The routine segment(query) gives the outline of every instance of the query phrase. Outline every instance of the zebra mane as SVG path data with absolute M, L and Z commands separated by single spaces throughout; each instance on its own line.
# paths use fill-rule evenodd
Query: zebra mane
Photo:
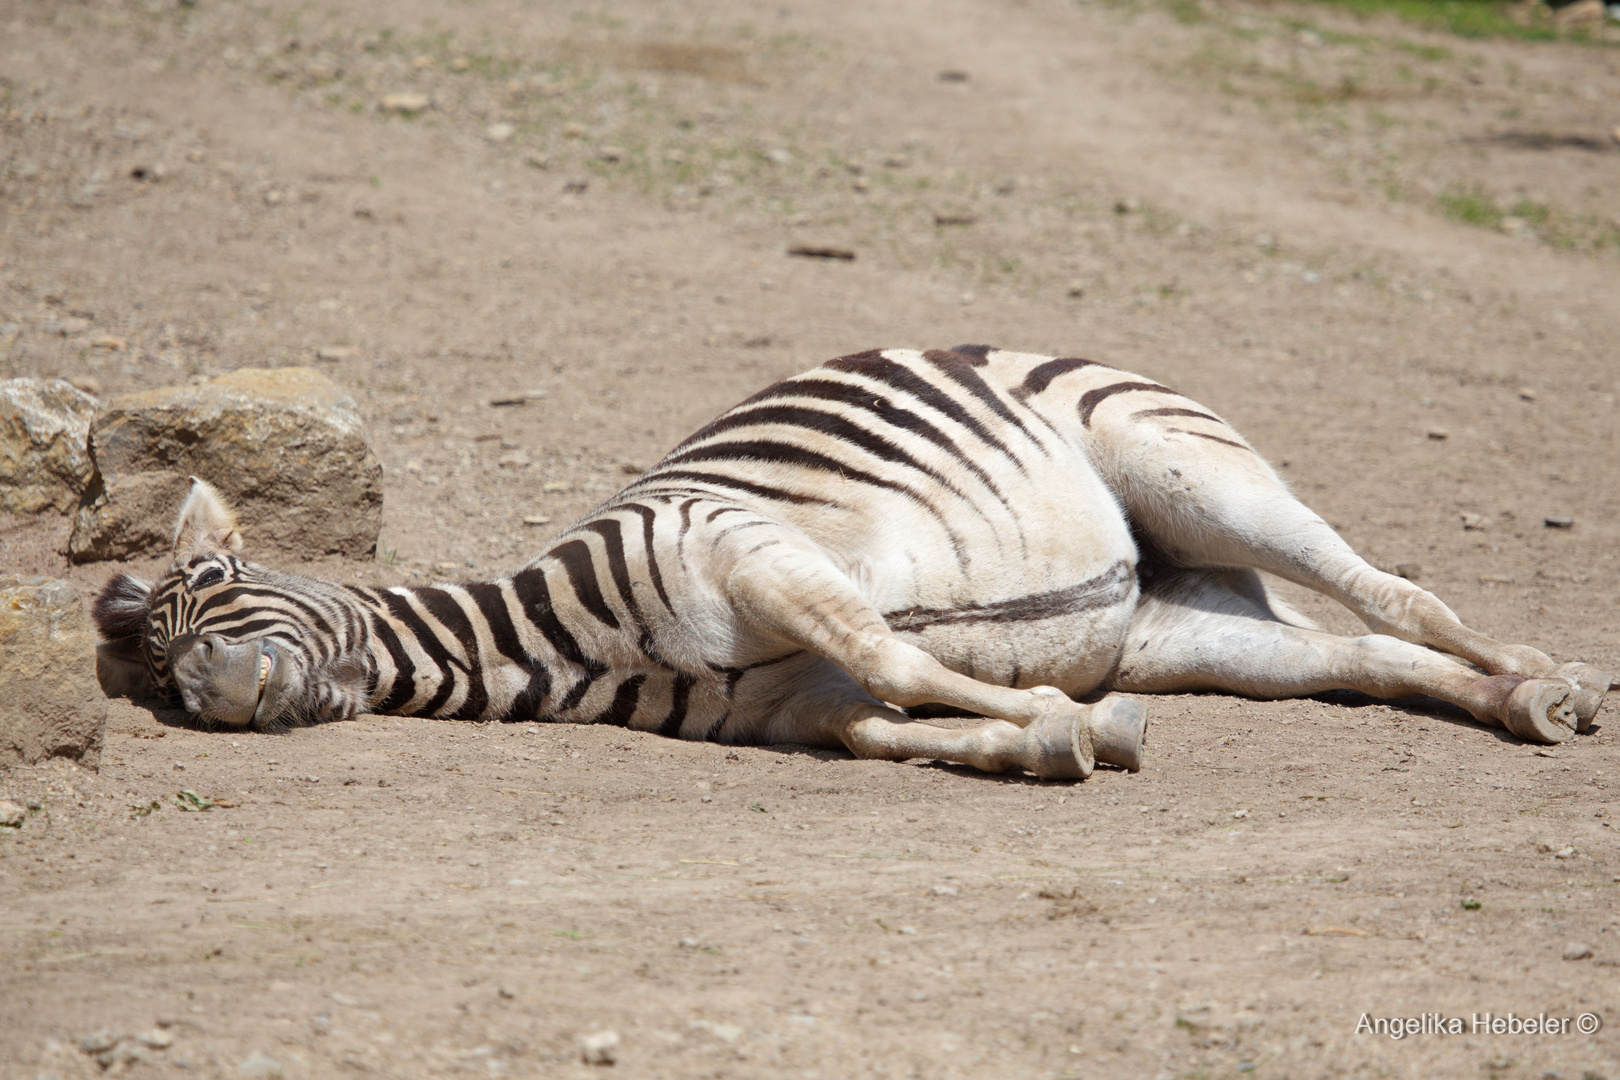
M 113 577 L 96 597 L 92 606 L 92 619 L 103 640 L 110 641 L 144 637 L 145 631 L 153 600 L 153 584 L 123 572 Z

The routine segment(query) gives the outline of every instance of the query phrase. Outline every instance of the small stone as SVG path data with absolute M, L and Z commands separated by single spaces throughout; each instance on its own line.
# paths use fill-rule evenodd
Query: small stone
M 378 106 L 381 111 L 398 113 L 404 115 L 415 115 L 427 110 L 432 106 L 432 98 L 428 94 L 417 92 L 399 92 L 385 95 L 378 101 Z
M 564 136 L 568 138 L 584 138 L 588 132 L 586 127 L 582 124 L 578 122 L 570 122 L 564 125 L 563 132 Z
M 253 1052 L 236 1066 L 236 1071 L 241 1076 L 266 1080 L 279 1080 L 283 1075 L 283 1068 L 280 1063 L 258 1052 Z
M 1521 387 L 1518 391 L 1519 399 L 1529 402 L 1537 400 L 1538 395 L 1534 389 L 1527 387 Z
M 522 518 L 523 525 L 533 527 L 545 526 L 552 522 L 552 517 L 547 515 L 527 515 Z
M 1244 819 L 1248 817 L 1248 810 L 1237 810 L 1232 813 L 1232 819 Z
M 791 163 L 793 159 L 791 152 L 782 148 L 776 148 L 767 152 L 766 157 L 775 164 L 780 165 L 787 165 Z
M 358 351 L 351 347 L 330 345 L 317 348 L 315 357 L 322 362 L 338 362 L 350 359 L 356 356 Z
M 1485 531 L 1487 525 L 1482 515 L 1476 512 L 1463 512 L 1459 515 L 1464 531 Z
M 1565 847 L 1558 850 L 1555 854 L 1555 859 L 1569 859 L 1574 857 L 1577 851 L 1572 847 Z
M 90 343 L 91 347 L 112 351 L 123 351 L 127 349 L 128 343 L 127 338 L 111 335 L 101 335 L 91 338 Z
M 598 160 L 608 163 L 617 163 L 623 159 L 626 152 L 623 147 L 612 145 L 600 147 L 597 153 Z
M 700 942 L 696 939 L 688 937 L 679 940 L 678 945 L 683 948 L 690 949 L 695 949 L 700 947 Z
M 531 459 L 524 453 L 519 450 L 501 455 L 497 462 L 499 467 L 514 469 L 525 468 L 531 463 Z
M 1426 436 L 1429 440 L 1438 441 L 1446 441 L 1449 437 L 1449 430 L 1441 428 L 1431 428 L 1426 431 Z
M 137 1036 L 140 1042 L 152 1049 L 165 1049 L 171 1046 L 174 1040 L 173 1034 L 160 1028 L 155 1028 Z
M 1085 294 L 1085 286 L 1083 282 L 1076 281 L 1071 283 L 1066 290 L 1068 298 L 1078 299 L 1083 298 Z
M 516 126 L 508 122 L 498 122 L 488 126 L 485 130 L 484 137 L 489 141 L 497 144 L 509 141 L 516 133 Z
M 512 1000 L 516 998 L 516 992 L 509 987 L 503 986 L 498 988 L 498 995 L 502 998 L 508 1000 Z M 516 881 L 512 882 L 508 884 L 527 884 L 526 882 Z
M 543 493 L 550 494 L 557 494 L 566 493 L 570 491 L 572 487 L 571 483 L 567 481 L 547 481 L 542 484 L 541 489 Z
M 1501 585 L 1509 585 L 1513 584 L 1515 579 L 1511 576 L 1498 574 L 1480 574 L 1479 579 L 1480 584 Z
M 1567 530 L 1572 528 L 1575 523 L 1573 518 L 1564 516 L 1551 516 L 1544 518 L 1544 526 L 1548 528 L 1561 529 Z
M 582 1036 L 578 1040 L 582 1059 L 587 1065 L 613 1065 L 616 1061 L 620 1038 L 616 1031 L 606 1030 Z
M 6 800 L 0 800 L 0 827 L 20 828 L 26 822 L 27 812 L 25 807 L 17 803 Z
M 1577 961 L 1593 958 L 1594 952 L 1590 947 L 1580 943 L 1569 943 L 1565 948 L 1562 954 L 1564 961 Z
M 112 1049 L 118 1043 L 118 1036 L 108 1030 L 102 1029 L 85 1036 L 79 1040 L 79 1047 L 85 1054 L 99 1054 Z
M 1396 576 L 1415 582 L 1421 577 L 1421 565 L 1414 562 L 1395 564 L 1392 573 Z
M 551 164 L 551 160 L 548 155 L 536 151 L 526 154 L 524 158 L 525 163 L 534 168 L 541 170 L 549 169 Z
M 937 884 L 931 887 L 930 891 L 932 895 L 940 897 L 952 897 L 958 895 L 958 889 L 954 886 L 941 884 Z

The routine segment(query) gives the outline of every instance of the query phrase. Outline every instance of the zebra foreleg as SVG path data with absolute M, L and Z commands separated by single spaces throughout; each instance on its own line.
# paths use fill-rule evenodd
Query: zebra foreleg
M 1075 706 L 1083 715 L 1078 723 L 1073 710 L 1060 706 L 1027 727 L 996 719 L 968 728 L 945 728 L 914 720 L 863 693 L 843 672 L 837 672 L 832 687 L 825 685 L 801 692 L 780 709 L 771 726 L 770 738 L 843 746 L 859 758 L 899 761 L 922 758 L 949 761 L 994 774 L 1021 767 L 1044 779 L 1084 779 L 1092 772 L 1095 761 L 1135 771 L 1140 767 L 1146 713 L 1137 700 L 1116 695 L 1090 706 Z M 1053 694 L 1073 705 L 1055 689 Z
M 1109 683 L 1116 690 L 1151 693 L 1215 690 L 1268 699 L 1299 697 L 1334 689 L 1354 690 L 1379 698 L 1430 696 L 1463 709 L 1484 725 L 1504 727 L 1523 740 L 1555 743 L 1573 737 L 1578 723 L 1567 681 L 1486 675 L 1431 649 L 1383 634 L 1343 637 L 1284 622 L 1254 571 L 1176 571 L 1155 582 L 1139 603 L 1120 662 Z
M 1098 760 L 1134 771 L 1140 767 L 1147 713 L 1139 703 L 1122 698 L 1082 706 L 1054 687 L 1020 689 L 991 685 L 947 669 L 929 654 L 893 635 L 877 610 L 858 593 L 853 582 L 818 551 L 794 541 L 785 529 L 781 538 L 756 548 L 733 565 L 724 588 L 730 602 L 756 632 L 813 651 L 840 667 L 871 700 L 857 702 L 829 700 L 821 705 L 833 734 L 857 755 L 888 758 L 939 757 L 998 772 L 1017 764 L 1049 778 L 1084 778 Z M 915 723 L 894 709 L 936 702 L 1002 722 L 963 732 Z M 810 718 L 803 708 L 794 708 L 793 714 Z

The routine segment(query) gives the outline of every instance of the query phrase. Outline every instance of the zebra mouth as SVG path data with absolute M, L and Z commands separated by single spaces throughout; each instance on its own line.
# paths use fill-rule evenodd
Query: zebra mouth
M 259 670 L 257 690 L 257 699 L 261 699 L 273 665 L 272 659 L 268 652 L 261 652 L 259 659 Z

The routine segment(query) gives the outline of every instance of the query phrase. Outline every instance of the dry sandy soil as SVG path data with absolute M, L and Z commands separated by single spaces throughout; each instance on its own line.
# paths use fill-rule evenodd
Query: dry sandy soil
M 61 373 L 113 394 L 251 365 L 318 364 L 360 401 L 387 472 L 380 561 L 306 568 L 391 583 L 511 567 L 713 413 L 776 378 L 864 347 L 981 343 L 1099 358 L 1174 385 L 1231 418 L 1373 562 L 1409 565 L 1472 626 L 1567 658 L 1620 667 L 1617 456 L 1620 53 L 1610 44 L 1470 42 L 1309 6 L 946 0 L 522 4 L 518 0 L 0 3 L 0 376 Z M 1620 859 L 1614 835 L 1615 705 L 1592 734 L 1551 750 L 1525 746 L 1433 705 L 1332 696 L 1274 704 L 1201 696 L 1153 699 L 1148 767 L 1068 785 L 778 748 L 730 750 L 614 730 L 368 718 L 281 735 L 215 734 L 115 701 L 100 772 L 57 763 L 0 777 L 0 793 L 44 807 L 0 846 L 0 965 L 7 993 L 0 1070 L 6 1077 L 97 1076 L 86 1035 L 158 1033 L 110 1051 L 111 1069 L 149 1076 L 1127 1077 L 1620 1077 Z M 3 523 L 0 565 L 97 587 L 113 568 L 66 566 L 57 519 Z M 1596 1035 L 1475 1032 L 1474 1014 L 1601 1018 Z M 1464 1032 L 1391 1038 L 1356 1030 L 1361 1016 L 1463 1018 Z M 618 1064 L 586 1065 L 576 1040 L 612 1029 Z M 788 256 L 796 243 L 849 248 L 853 262 Z M 223 802 L 205 813 L 175 807 L 182 787 Z M 1349 616 L 1304 596 L 1317 619 L 1350 632 Z

